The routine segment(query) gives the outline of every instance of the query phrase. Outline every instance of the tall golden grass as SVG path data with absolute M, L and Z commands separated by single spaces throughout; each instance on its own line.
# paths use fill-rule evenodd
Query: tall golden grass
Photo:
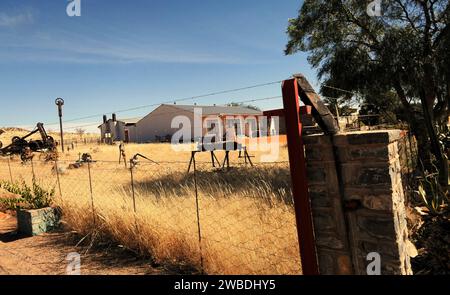
M 97 234 L 99 239 L 107 239 L 150 256 L 159 263 L 187 267 L 211 274 L 296 274 L 301 273 L 298 245 L 287 163 L 258 163 L 259 154 L 255 153 L 256 167 L 239 165 L 244 160 L 231 157 L 233 169 L 220 171 L 212 169 L 207 154 L 199 154 L 197 161 L 197 177 L 199 216 L 197 221 L 196 198 L 193 173 L 186 173 L 190 152 L 172 152 L 169 144 L 146 144 L 142 145 L 127 145 L 126 149 L 129 156 L 139 152 L 157 161 L 164 162 L 157 165 L 144 160 L 133 170 L 136 213 L 134 209 L 130 170 L 118 164 L 118 148 L 114 146 L 87 146 L 63 155 L 59 161 L 61 193 L 55 203 L 62 208 L 64 224 L 82 235 Z M 52 164 L 35 162 L 33 169 L 38 179 L 59 190 Z M 77 153 L 90 152 L 98 163 L 91 163 L 92 195 L 89 184 L 89 172 L 86 166 L 71 170 L 66 168 L 71 161 L 77 158 Z M 22 165 L 15 160 L 11 162 L 14 179 L 31 177 L 31 167 Z M 9 179 L 9 172 L 3 159 L 0 171 L 0 179 Z M 281 149 L 281 161 L 287 158 L 286 149 Z M 200 238 L 199 242 L 198 221 L 200 225 Z M 218 153 L 219 159 L 224 155 Z

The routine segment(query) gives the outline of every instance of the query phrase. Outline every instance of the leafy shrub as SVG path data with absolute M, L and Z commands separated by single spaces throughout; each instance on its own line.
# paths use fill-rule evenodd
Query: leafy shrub
M 32 186 L 27 185 L 25 181 L 19 183 L 15 183 L 3 181 L 0 182 L 0 188 L 5 190 L 12 194 L 20 196 L 16 198 L 1 199 L 0 202 L 2 204 L 9 209 L 16 209 L 22 207 L 26 209 L 38 209 L 48 207 L 52 205 L 55 194 L 55 188 L 48 189 L 44 188 L 33 178 Z

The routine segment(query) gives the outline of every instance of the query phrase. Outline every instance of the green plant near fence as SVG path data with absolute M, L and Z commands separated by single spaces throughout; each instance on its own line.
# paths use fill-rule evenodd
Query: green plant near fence
M 16 182 L 0 181 L 0 187 L 6 191 L 14 195 L 19 196 L 14 198 L 0 199 L 0 204 L 1 204 L 8 209 L 16 209 L 20 208 L 29 209 L 38 209 L 48 207 L 52 205 L 55 195 L 55 188 L 49 189 L 45 188 L 34 179 L 30 187 L 25 181 L 21 182 Z
M 442 187 L 439 183 L 438 177 L 438 173 L 424 173 L 423 177 L 419 180 L 418 189 L 417 193 L 420 197 L 431 214 L 435 215 L 444 212 L 449 203 L 449 193 L 447 189 Z

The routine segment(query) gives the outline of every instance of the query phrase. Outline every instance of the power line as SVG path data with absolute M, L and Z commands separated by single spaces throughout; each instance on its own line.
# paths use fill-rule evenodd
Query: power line
M 277 84 L 281 84 L 282 80 L 276 81 L 259 84 L 244 87 L 225 90 L 218 91 L 204 94 L 198 95 L 182 98 L 171 100 L 164 101 L 162 102 L 145 105 L 124 109 L 114 111 L 104 112 L 102 114 L 98 114 L 86 116 L 65 120 L 63 122 L 71 122 L 88 119 L 100 117 L 106 113 L 120 113 L 138 110 L 141 109 L 158 106 L 162 104 L 169 104 L 169 103 L 185 101 L 195 99 L 203 98 L 217 95 L 224 94 L 241 91 L 255 88 L 272 85 Z M 50 123 L 45 125 L 55 125 L 60 124 L 57 122 L 55 123 Z
M 353 107 L 358 106 L 359 103 L 356 101 L 349 101 L 348 104 L 349 107 Z M 335 97 L 323 96 L 320 97 L 330 99 L 334 99 L 338 100 L 340 98 Z
M 270 100 L 283 98 L 281 97 L 283 96 L 274 96 L 270 97 L 267 97 L 254 99 L 235 101 L 233 101 L 230 103 L 216 105 L 219 106 L 227 106 L 231 104 L 232 103 L 236 103 L 240 104 L 253 102 Z M 95 123 L 85 124 L 76 126 L 66 127 L 63 129 L 68 130 L 80 128 L 94 126 L 100 125 L 99 124 L 98 122 Z M 151 115 L 154 117 L 179 113 L 179 112 L 178 108 L 177 110 L 167 112 L 163 112 L 158 114 Z M 120 120 L 125 122 L 128 120 L 135 119 L 139 119 L 139 117 L 138 117 L 133 118 Z M 197 106 L 200 108 L 203 106 Z M 48 124 L 46 125 L 50 125 L 52 124 Z M 177 105 L 172 105 L 175 106 Z
M 275 96 L 271 97 L 256 99 L 249 100 L 239 101 L 235 101 L 235 103 L 247 103 L 260 101 L 267 100 L 282 98 L 282 96 Z
M 357 94 L 354 92 L 343 89 L 337 87 L 325 85 L 322 85 L 322 87 L 323 87 L 336 90 L 344 92 L 355 95 Z

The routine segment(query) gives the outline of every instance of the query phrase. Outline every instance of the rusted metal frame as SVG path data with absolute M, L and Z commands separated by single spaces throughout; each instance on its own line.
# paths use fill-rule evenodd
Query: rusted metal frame
M 229 150 L 225 150 L 225 156 L 222 164 L 222 168 L 230 168 L 229 153 L 230 151 Z
M 219 166 L 220 169 L 221 167 L 221 166 L 220 162 L 216 156 L 213 150 L 211 152 L 210 150 L 211 157 L 212 167 L 215 168 L 216 166 L 215 167 L 215 163 L 216 161 Z
M 306 166 L 302 136 L 302 127 L 300 119 L 300 112 L 298 83 L 296 78 L 283 81 L 282 89 L 284 109 L 286 125 L 288 148 L 294 205 L 302 267 L 303 274 L 308 275 L 315 275 L 319 274 L 314 233 L 312 214 L 306 174 Z
M 284 117 L 285 114 L 284 109 L 274 109 L 276 110 L 264 111 L 263 114 L 264 116 L 271 117 L 277 116 L 280 117 Z M 310 105 L 306 105 L 304 106 L 300 106 L 300 115 L 311 115 L 312 113 L 312 108 Z
M 244 157 L 246 160 L 245 159 L 245 164 L 247 164 L 247 160 L 253 168 L 253 166 L 254 166 L 250 156 L 248 153 L 246 146 L 244 149 Z
M 212 150 L 210 153 L 212 165 L 213 169 L 215 167 L 215 163 L 214 154 Z
M 335 169 L 338 183 L 339 193 L 342 199 L 344 196 L 344 183 L 342 173 L 342 162 L 340 158 L 335 140 L 335 136 L 340 132 L 339 126 L 333 115 L 327 106 L 323 102 L 305 77 L 301 74 L 292 75 L 297 81 L 299 96 L 303 103 L 312 107 L 312 115 L 323 131 L 330 139 L 333 149 L 333 156 L 335 165 Z M 360 205 L 356 204 L 352 204 L 342 203 L 341 206 L 344 217 L 344 222 L 348 233 L 349 231 L 349 222 L 345 213 L 348 209 Z M 346 234 L 346 244 L 347 246 L 351 244 L 350 238 Z M 355 267 L 352 265 L 351 273 Z
M 329 137 L 332 146 L 333 154 L 333 160 L 335 168 L 338 185 L 338 189 L 341 200 L 344 200 L 345 193 L 344 188 L 345 187 L 344 183 L 341 158 L 339 153 L 339 149 L 337 145 L 335 136 L 340 132 L 339 127 L 337 123 L 338 121 L 332 119 L 333 117 L 331 113 L 328 108 L 324 105 L 319 96 L 315 92 L 311 94 L 319 103 L 323 105 L 320 110 L 322 121 L 327 126 L 321 126 L 323 131 Z M 350 232 L 349 217 L 348 218 L 349 212 L 354 210 L 361 206 L 360 202 L 352 200 L 353 201 L 345 201 L 341 202 L 341 208 L 343 216 L 343 220 L 346 228 L 347 233 Z M 345 234 L 345 247 L 349 248 L 352 243 L 350 239 L 348 234 Z M 354 259 L 352 256 L 352 264 L 350 267 L 350 273 L 354 273 Z M 306 80 L 306 78 L 303 78 L 304 81 L 309 84 Z M 299 81 L 299 85 L 301 88 L 301 84 Z

